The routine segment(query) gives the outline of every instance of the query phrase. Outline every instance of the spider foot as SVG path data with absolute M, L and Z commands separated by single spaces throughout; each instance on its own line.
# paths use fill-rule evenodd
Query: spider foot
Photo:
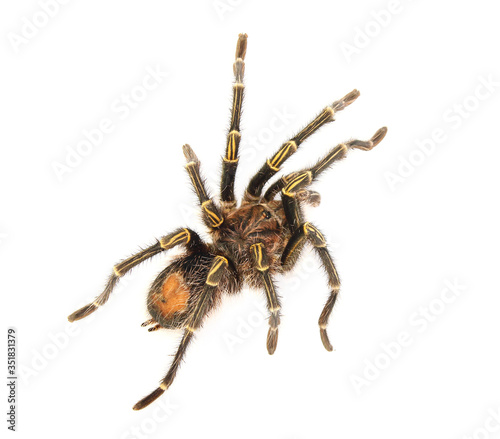
M 297 192 L 296 193 L 296 199 L 301 202 L 303 202 L 312 206 L 312 207 L 316 207 L 320 205 L 321 199 L 321 197 L 319 193 L 315 191 L 313 191 L 306 189 L 302 189 Z
M 326 350 L 330 352 L 333 351 L 333 348 L 329 340 L 328 334 L 327 333 L 326 328 L 320 327 L 320 336 L 323 344 Z
M 268 332 L 267 341 L 267 348 L 268 352 L 271 356 L 275 351 L 277 346 L 278 336 L 278 328 L 276 327 L 270 327 Z
M 153 402 L 164 393 L 165 389 L 161 388 L 163 387 L 159 387 L 150 394 L 142 399 L 133 406 L 133 410 L 140 410 L 151 404 Z
M 374 134 L 370 140 L 366 141 L 357 140 L 353 140 L 347 143 L 348 148 L 354 148 L 363 150 L 367 151 L 372 149 L 382 141 L 385 136 L 387 132 L 387 127 L 382 127 Z
M 99 306 L 93 303 L 92 303 L 90 304 L 85 306 L 76 311 L 69 316 L 68 315 L 68 320 L 69 322 L 73 322 L 81 319 L 89 315 L 95 311 L 98 307 Z
M 355 89 L 349 93 L 340 100 L 333 103 L 331 107 L 335 112 L 341 111 L 342 110 L 351 104 L 360 96 L 360 92 Z

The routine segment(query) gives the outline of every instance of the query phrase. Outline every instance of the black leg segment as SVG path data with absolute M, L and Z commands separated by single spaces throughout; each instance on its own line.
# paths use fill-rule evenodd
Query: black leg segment
M 238 164 L 238 151 L 241 138 L 240 124 L 242 105 L 244 94 L 244 85 L 243 81 L 245 66 L 244 60 L 246 52 L 247 42 L 247 34 L 240 34 L 238 39 L 233 67 L 234 75 L 233 92 L 233 96 L 230 127 L 227 135 L 226 152 L 223 158 L 220 194 L 222 207 L 224 211 L 230 211 L 236 206 L 236 202 L 234 194 L 234 186 L 235 176 Z
M 206 247 L 197 233 L 189 229 L 181 228 L 168 235 L 164 236 L 155 244 L 143 250 L 119 263 L 113 267 L 113 272 L 110 277 L 103 292 L 94 301 L 71 314 L 67 319 L 71 322 L 81 319 L 91 314 L 99 307 L 105 304 L 108 300 L 119 279 L 137 265 L 146 260 L 164 251 L 179 245 L 184 245 L 188 250 L 195 251 Z
M 290 239 L 286 247 L 282 256 L 282 264 L 285 269 L 290 269 L 296 262 L 303 247 L 304 241 L 308 240 L 314 247 L 328 276 L 328 284 L 331 290 L 318 322 L 320 329 L 320 336 L 325 349 L 332 351 L 333 349 L 328 337 L 326 330 L 329 318 L 334 306 L 340 286 L 340 280 L 331 256 L 326 247 L 326 241 L 323 235 L 315 226 L 308 222 L 305 222 L 300 225 Z
M 218 287 L 220 281 L 227 269 L 228 265 L 228 260 L 222 256 L 216 256 L 213 261 L 205 282 L 203 292 L 198 301 L 185 328 L 183 337 L 180 343 L 169 370 L 157 389 L 134 405 L 133 410 L 140 410 L 150 404 L 165 392 L 169 388 L 173 381 L 189 344 L 193 337 L 194 333 L 201 325 L 206 314 L 208 303 Z
M 269 260 L 263 243 L 257 243 L 250 246 L 250 253 L 254 267 L 260 274 L 266 294 L 267 302 L 267 306 L 270 313 L 269 322 L 269 329 L 267 339 L 267 347 L 268 353 L 272 355 L 276 349 L 278 337 L 278 328 L 280 321 L 280 312 L 281 306 L 276 291 L 274 283 L 269 272 Z
M 260 198 L 264 185 L 280 170 L 282 165 L 290 156 L 296 152 L 301 143 L 324 125 L 330 122 L 334 121 L 334 114 L 342 110 L 356 100 L 359 95 L 359 90 L 354 90 L 338 101 L 336 101 L 330 106 L 325 107 L 321 113 L 293 138 L 283 144 L 273 157 L 267 160 L 258 172 L 252 178 L 246 190 L 245 197 L 245 202 L 253 202 L 256 198 Z

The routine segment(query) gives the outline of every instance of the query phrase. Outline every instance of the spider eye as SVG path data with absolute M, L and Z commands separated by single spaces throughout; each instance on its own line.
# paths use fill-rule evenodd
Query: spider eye
M 270 219 L 272 215 L 271 214 L 269 211 L 265 210 L 262 212 L 262 216 L 266 219 Z

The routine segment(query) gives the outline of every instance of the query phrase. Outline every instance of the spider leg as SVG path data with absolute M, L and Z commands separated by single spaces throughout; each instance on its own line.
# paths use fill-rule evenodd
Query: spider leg
M 387 128 L 383 127 L 378 130 L 369 141 L 364 141 L 355 139 L 338 145 L 331 150 L 312 167 L 298 172 L 291 173 L 282 177 L 270 186 L 264 195 L 262 202 L 268 202 L 273 200 L 277 193 L 284 189 L 287 194 L 296 189 L 303 187 L 311 183 L 324 171 L 336 162 L 341 160 L 346 157 L 348 149 L 353 149 L 370 150 L 383 140 L 387 132 Z M 292 181 L 296 182 L 295 178 L 301 176 L 310 172 L 310 176 L 302 180 L 298 186 L 293 186 Z M 301 190 L 297 192 L 298 197 L 301 192 Z
M 306 139 L 324 125 L 334 120 L 335 113 L 342 110 L 353 102 L 359 97 L 359 90 L 353 90 L 341 99 L 324 108 L 320 114 L 294 137 L 282 145 L 272 158 L 268 159 L 258 172 L 253 176 L 246 190 L 244 197 L 244 201 L 248 203 L 257 202 L 260 197 L 263 188 L 267 181 L 275 175 L 279 171 L 281 166 L 298 148 Z
M 319 205 L 321 201 L 321 196 L 318 192 L 307 189 L 302 189 L 297 192 L 296 196 L 298 201 L 304 203 L 308 204 L 314 207 L 320 206 Z
M 305 187 L 311 184 L 321 173 L 327 169 L 334 163 L 342 159 L 346 156 L 348 149 L 357 148 L 355 149 L 369 150 L 376 146 L 384 137 L 388 129 L 384 127 L 376 132 L 369 141 L 354 140 L 344 143 L 338 145 L 329 152 L 326 156 L 321 159 L 311 168 L 298 172 L 292 174 L 285 184 L 281 191 L 282 201 L 289 227 L 293 233 L 302 221 L 300 205 L 297 201 L 297 194 Z
M 109 278 L 104 290 L 94 301 L 71 314 L 67 319 L 71 322 L 81 319 L 91 314 L 99 307 L 105 304 L 108 300 L 112 291 L 116 285 L 119 279 L 137 265 L 146 260 L 164 251 L 179 245 L 183 245 L 192 251 L 205 246 L 198 235 L 194 231 L 184 228 L 180 228 L 170 234 L 163 237 L 155 244 L 147 248 L 124 260 L 113 267 L 113 272 Z
M 323 345 L 329 351 L 333 350 L 326 330 L 331 313 L 335 304 L 340 286 L 340 282 L 339 277 L 331 256 L 326 247 L 326 240 L 319 230 L 309 222 L 304 222 L 297 228 L 287 244 L 282 256 L 282 264 L 286 270 L 291 268 L 296 262 L 303 247 L 304 241 L 308 240 L 314 247 L 328 276 L 328 284 L 331 289 L 330 294 L 323 309 L 318 322 L 320 329 L 320 334 Z
M 273 200 L 278 193 L 284 188 L 297 173 L 295 172 L 283 176 L 278 180 L 271 184 L 265 193 L 261 200 L 261 202 L 267 203 Z
M 169 370 L 157 389 L 135 404 L 133 410 L 140 410 L 153 402 L 169 388 L 173 381 L 189 344 L 195 332 L 201 325 L 207 309 L 210 299 L 216 291 L 222 277 L 226 272 L 228 265 L 228 260 L 221 256 L 216 256 L 214 259 L 204 284 L 203 291 L 193 311 L 189 321 L 184 331 L 183 337 L 179 345 Z
M 285 270 L 290 269 L 297 260 L 305 240 L 308 239 L 314 247 L 328 276 L 328 281 L 331 291 L 319 319 L 320 335 L 324 346 L 329 352 L 333 349 L 327 335 L 326 328 L 337 297 L 340 286 L 340 280 L 331 256 L 326 247 L 326 242 L 322 234 L 315 226 L 308 222 L 303 222 L 298 193 L 311 183 L 321 173 L 335 162 L 344 158 L 348 149 L 353 148 L 365 150 L 369 150 L 376 146 L 385 136 L 387 128 L 383 127 L 374 134 L 371 139 L 367 141 L 353 140 L 344 144 L 338 145 L 309 169 L 291 174 L 290 178 L 285 178 L 278 181 L 279 185 L 283 179 L 284 186 L 281 190 L 283 207 L 292 236 L 287 244 L 282 256 L 282 264 Z
M 200 162 L 193 150 L 189 145 L 185 144 L 183 147 L 183 151 L 187 161 L 186 168 L 200 203 L 202 210 L 204 223 L 211 229 L 215 229 L 221 226 L 224 221 L 224 217 L 217 206 L 209 196 L 202 178 L 200 174 Z
M 277 296 L 274 284 L 269 272 L 269 263 L 264 244 L 259 242 L 250 246 L 250 251 L 252 262 L 255 268 L 260 274 L 265 289 L 267 301 L 267 306 L 270 313 L 269 322 L 269 329 L 267 339 L 267 349 L 269 354 L 272 355 L 275 351 L 278 339 L 278 327 L 280 323 L 280 308 L 281 308 L 278 296 Z
M 234 75 L 233 92 L 233 96 L 230 127 L 227 136 L 226 153 L 223 158 L 221 182 L 220 192 L 223 211 L 230 211 L 236 207 L 236 202 L 234 194 L 234 186 L 235 176 L 238 164 L 238 150 L 241 138 L 240 125 L 241 111 L 244 93 L 244 85 L 243 81 L 245 65 L 244 61 L 247 43 L 247 34 L 240 34 L 238 39 L 233 67 Z

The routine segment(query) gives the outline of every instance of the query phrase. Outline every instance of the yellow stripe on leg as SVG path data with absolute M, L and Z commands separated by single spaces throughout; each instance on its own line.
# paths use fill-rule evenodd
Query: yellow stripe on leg
M 160 240 L 160 244 L 163 249 L 169 249 L 181 243 L 185 243 L 186 244 L 190 242 L 191 238 L 191 233 L 187 230 L 189 229 L 183 229 L 182 231 L 171 237 L 162 237 Z
M 225 257 L 221 256 L 216 256 L 213 263 L 211 268 L 207 276 L 206 283 L 211 286 L 216 286 L 219 284 L 222 274 L 222 270 L 228 267 L 228 261 Z
M 203 202 L 201 206 L 203 210 L 212 224 L 213 227 L 218 227 L 223 223 L 224 219 L 218 215 L 215 211 L 211 210 L 209 206 L 213 206 L 212 200 L 208 200 L 204 202 Z

